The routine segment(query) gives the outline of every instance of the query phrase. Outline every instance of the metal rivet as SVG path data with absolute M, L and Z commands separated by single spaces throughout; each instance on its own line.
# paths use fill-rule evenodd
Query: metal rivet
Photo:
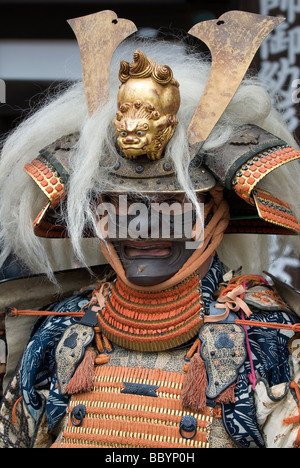
M 172 165 L 168 162 L 165 162 L 163 165 L 164 170 L 166 171 L 170 171 L 172 169 Z
M 135 169 L 137 173 L 142 173 L 144 170 L 144 166 L 140 165 L 137 165 Z

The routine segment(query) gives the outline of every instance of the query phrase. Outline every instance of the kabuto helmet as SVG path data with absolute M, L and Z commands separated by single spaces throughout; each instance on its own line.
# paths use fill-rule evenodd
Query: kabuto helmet
M 226 139 L 212 148 L 207 143 L 238 89 L 259 46 L 264 39 L 284 19 L 263 16 L 237 11 L 224 13 L 218 20 L 205 21 L 194 26 L 188 33 L 205 42 L 212 55 L 210 71 L 199 102 L 186 131 L 185 138 L 188 143 L 188 154 L 176 159 L 171 153 L 170 144 L 179 132 L 178 117 L 181 107 L 181 83 L 168 65 L 157 63 L 140 48 L 134 52 L 132 61 L 121 61 L 119 72 L 120 86 L 115 102 L 116 109 L 110 128 L 110 142 L 103 146 L 99 164 L 105 179 L 103 194 L 108 195 L 130 193 L 149 196 L 160 194 L 171 196 L 188 192 L 191 201 L 197 203 L 197 194 L 209 194 L 213 200 L 206 212 L 206 228 L 205 239 L 202 249 L 187 259 L 192 270 L 209 258 L 225 232 L 299 234 L 300 227 L 288 204 L 267 191 L 260 188 L 262 180 L 272 171 L 288 162 L 299 159 L 300 153 L 280 138 L 252 123 L 237 124 Z M 110 94 L 109 69 L 114 51 L 121 42 L 136 31 L 135 25 L 128 20 L 118 19 L 112 11 L 104 11 L 68 21 L 76 35 L 80 47 L 84 88 L 90 119 L 94 117 L 106 103 Z M 72 158 L 81 143 L 79 132 L 62 137 L 41 150 L 37 158 L 25 166 L 26 171 L 37 183 L 46 195 L 49 201 L 34 223 L 34 229 L 37 236 L 54 237 L 65 237 L 70 234 L 60 215 L 61 206 L 68 203 L 69 182 L 73 165 Z M 120 266 L 116 254 L 107 243 L 102 242 L 103 253 L 116 271 Z M 84 231 L 85 236 L 96 235 L 87 225 Z M 230 218 L 227 205 L 224 201 L 223 192 L 229 202 Z M 181 278 L 180 272 L 174 276 L 178 282 Z M 166 287 L 162 277 L 162 287 Z

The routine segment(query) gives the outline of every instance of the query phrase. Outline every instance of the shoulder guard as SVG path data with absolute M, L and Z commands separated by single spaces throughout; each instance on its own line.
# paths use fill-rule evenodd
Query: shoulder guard
M 25 170 L 40 187 L 50 201 L 52 206 L 55 207 L 61 199 L 64 194 L 64 188 L 69 176 L 69 162 L 72 149 L 78 141 L 79 134 L 72 134 L 70 135 L 64 136 L 54 142 L 41 150 L 38 155 L 31 163 L 27 163 L 24 168 Z
M 245 293 L 244 300 L 250 307 L 253 306 L 260 310 L 268 312 L 291 312 L 291 310 L 277 292 L 270 287 L 263 285 L 258 285 L 248 289 Z
M 65 199 L 65 187 L 69 177 L 70 168 L 70 159 L 73 153 L 72 149 L 77 144 L 79 137 L 79 133 L 74 133 L 60 138 L 53 143 L 42 149 L 39 154 L 31 163 L 27 163 L 24 168 L 28 174 L 37 184 L 47 197 L 49 201 L 43 210 L 39 213 L 34 222 L 34 230 L 36 235 L 44 237 L 60 238 L 68 236 L 65 226 L 60 223 L 57 209 L 59 205 Z
M 247 178 L 244 173 L 248 168 L 249 174 L 248 178 L 258 170 L 260 176 L 254 177 L 256 183 L 264 177 L 269 172 L 284 163 L 274 154 L 276 150 L 280 150 L 288 146 L 285 142 L 268 132 L 254 125 L 245 125 L 236 128 L 231 137 L 227 142 L 220 147 L 214 149 L 204 156 L 204 164 L 210 169 L 222 186 L 230 190 L 233 188 L 239 193 L 240 192 L 245 201 L 249 200 L 249 190 L 239 190 L 236 185 L 240 186 L 245 185 L 239 180 L 243 173 L 245 179 Z M 267 165 L 270 160 L 275 162 L 271 165 Z M 251 180 L 249 184 L 252 186 L 255 182 Z M 262 162 L 258 166 L 256 162 Z M 259 169 L 264 167 L 266 171 Z
M 203 155 L 203 163 L 213 174 L 220 184 L 230 191 L 229 195 L 231 212 L 231 221 L 228 232 L 249 232 L 283 234 L 294 234 L 300 232 L 300 226 L 290 208 L 288 204 L 269 193 L 257 188 L 257 184 L 267 175 L 275 169 L 289 162 L 300 158 L 300 152 L 291 147 L 284 141 L 261 128 L 254 125 L 245 125 L 237 128 L 229 140 L 223 145 Z

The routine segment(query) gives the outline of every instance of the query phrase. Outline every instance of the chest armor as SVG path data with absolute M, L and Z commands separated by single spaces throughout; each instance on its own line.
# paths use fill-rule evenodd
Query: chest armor
M 154 353 L 142 353 L 115 347 L 109 363 L 95 367 L 94 374 L 93 387 L 91 391 L 73 395 L 69 404 L 65 425 L 61 434 L 53 446 L 55 448 L 105 447 L 142 448 L 205 448 L 232 445 L 221 423 L 221 408 L 207 406 L 200 412 L 192 412 L 182 406 L 181 392 L 186 373 L 182 369 L 187 348 Z

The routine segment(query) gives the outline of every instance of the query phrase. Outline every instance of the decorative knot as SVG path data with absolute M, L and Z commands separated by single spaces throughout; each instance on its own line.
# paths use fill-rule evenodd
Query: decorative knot
M 247 304 L 243 300 L 240 296 L 243 296 L 245 292 L 245 289 L 241 284 L 230 291 L 225 294 L 227 295 L 220 296 L 217 300 L 215 307 L 221 309 L 225 309 L 225 312 L 222 314 L 213 316 L 205 317 L 205 321 L 210 322 L 218 322 L 223 320 L 227 318 L 230 312 L 230 311 L 237 312 L 242 309 L 248 318 L 252 313 Z
M 85 308 L 93 306 L 93 310 L 96 312 L 102 309 L 105 305 L 106 301 L 111 289 L 111 283 L 107 282 L 102 282 L 92 293 L 92 297 L 91 299 L 88 303 L 83 306 L 81 310 L 84 311 Z
M 19 310 L 17 308 L 13 307 L 9 308 L 8 309 L 12 315 L 17 316 L 21 315 L 19 314 Z
M 111 289 L 111 283 L 107 282 L 101 284 L 100 288 L 93 291 L 93 298 L 96 298 L 98 306 L 99 306 L 101 310 L 105 305 L 106 301 L 106 300 L 108 296 Z

